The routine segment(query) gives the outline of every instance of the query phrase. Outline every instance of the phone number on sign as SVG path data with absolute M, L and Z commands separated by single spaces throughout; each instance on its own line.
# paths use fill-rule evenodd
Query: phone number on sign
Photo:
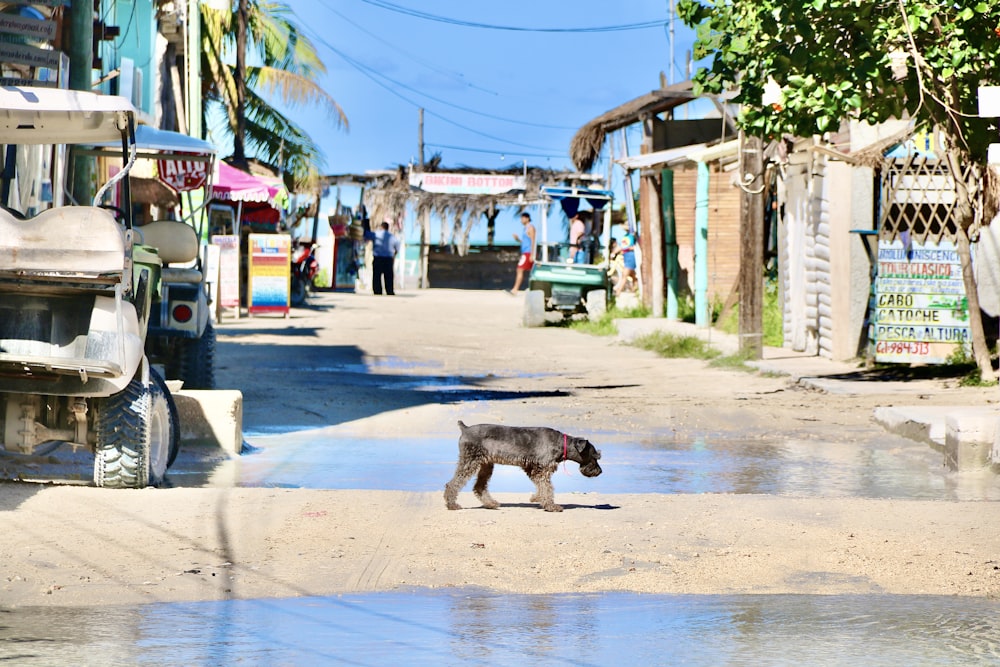
M 924 342 L 879 341 L 876 345 L 876 354 L 904 354 L 925 355 L 929 354 L 930 348 L 929 343 Z

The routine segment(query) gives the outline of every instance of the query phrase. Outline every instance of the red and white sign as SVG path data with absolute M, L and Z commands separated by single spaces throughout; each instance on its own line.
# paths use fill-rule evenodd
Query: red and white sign
M 188 191 L 200 189 L 207 183 L 209 162 L 204 160 L 173 160 L 157 160 L 157 170 L 159 179 L 169 187 L 176 191 Z
M 525 177 L 505 174 L 421 172 L 411 172 L 409 176 L 409 185 L 427 192 L 478 195 L 502 194 L 518 190 L 525 190 Z

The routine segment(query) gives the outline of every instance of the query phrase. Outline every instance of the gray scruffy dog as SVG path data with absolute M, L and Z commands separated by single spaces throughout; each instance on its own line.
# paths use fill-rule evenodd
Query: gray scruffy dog
M 454 476 L 445 486 L 444 496 L 448 510 L 462 509 L 457 503 L 457 495 L 472 476 L 477 475 L 473 491 L 486 509 L 496 509 L 500 504 L 490 496 L 487 487 L 495 464 L 512 465 L 522 468 L 535 485 L 536 492 L 529 501 L 539 503 L 546 511 L 560 512 L 563 508 L 555 503 L 551 478 L 561 462 L 567 460 L 579 463 L 581 474 L 594 478 L 603 472 L 598 462 L 602 454 L 586 439 L 569 436 L 552 428 L 542 427 L 515 427 L 491 424 L 467 425 L 458 421 L 461 432 L 459 443 L 459 458 Z

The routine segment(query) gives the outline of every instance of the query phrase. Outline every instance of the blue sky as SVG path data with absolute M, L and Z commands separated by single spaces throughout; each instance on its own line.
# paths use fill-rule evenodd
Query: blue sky
M 301 106 L 288 113 L 316 139 L 326 155 L 326 174 L 340 174 L 392 168 L 418 158 L 418 109 L 424 107 L 425 160 L 440 152 L 444 167 L 502 168 L 520 163 L 556 169 L 573 168 L 568 156 L 571 137 L 585 123 L 605 111 L 658 87 L 661 70 L 674 82 L 687 78 L 685 66 L 693 35 L 678 19 L 673 22 L 675 67 L 671 73 L 671 50 L 668 30 L 671 0 L 497 0 L 293 0 L 289 4 L 329 70 L 321 83 L 346 112 L 350 128 L 338 130 L 323 111 Z M 580 30 L 655 22 L 643 29 L 586 32 Z M 512 211 L 500 215 L 501 230 L 517 224 Z M 344 203 L 356 204 L 359 192 L 341 191 Z M 639 130 L 633 127 L 629 140 L 638 153 Z M 422 18 L 411 13 L 424 13 L 444 20 Z M 463 25 L 471 23 L 499 26 L 492 28 Z M 596 168 L 607 174 L 606 161 Z

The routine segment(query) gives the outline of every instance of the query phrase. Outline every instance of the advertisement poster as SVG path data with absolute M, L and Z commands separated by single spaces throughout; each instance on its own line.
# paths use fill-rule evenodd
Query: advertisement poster
M 235 235 L 212 235 L 211 244 L 219 248 L 218 267 L 218 276 L 216 290 L 217 313 L 220 318 L 224 312 L 234 310 L 237 317 L 239 316 L 240 298 L 240 270 L 239 237 Z
M 879 362 L 942 364 L 961 346 L 971 346 L 967 301 L 958 254 L 951 242 L 942 240 L 938 243 L 907 243 L 905 238 L 890 242 L 879 240 L 878 271 L 875 294 L 875 316 L 871 326 L 875 350 L 875 360 Z
M 291 236 L 286 234 L 250 234 L 248 253 L 248 311 L 250 315 L 262 313 L 281 313 L 288 317 L 290 305 L 291 249 Z

